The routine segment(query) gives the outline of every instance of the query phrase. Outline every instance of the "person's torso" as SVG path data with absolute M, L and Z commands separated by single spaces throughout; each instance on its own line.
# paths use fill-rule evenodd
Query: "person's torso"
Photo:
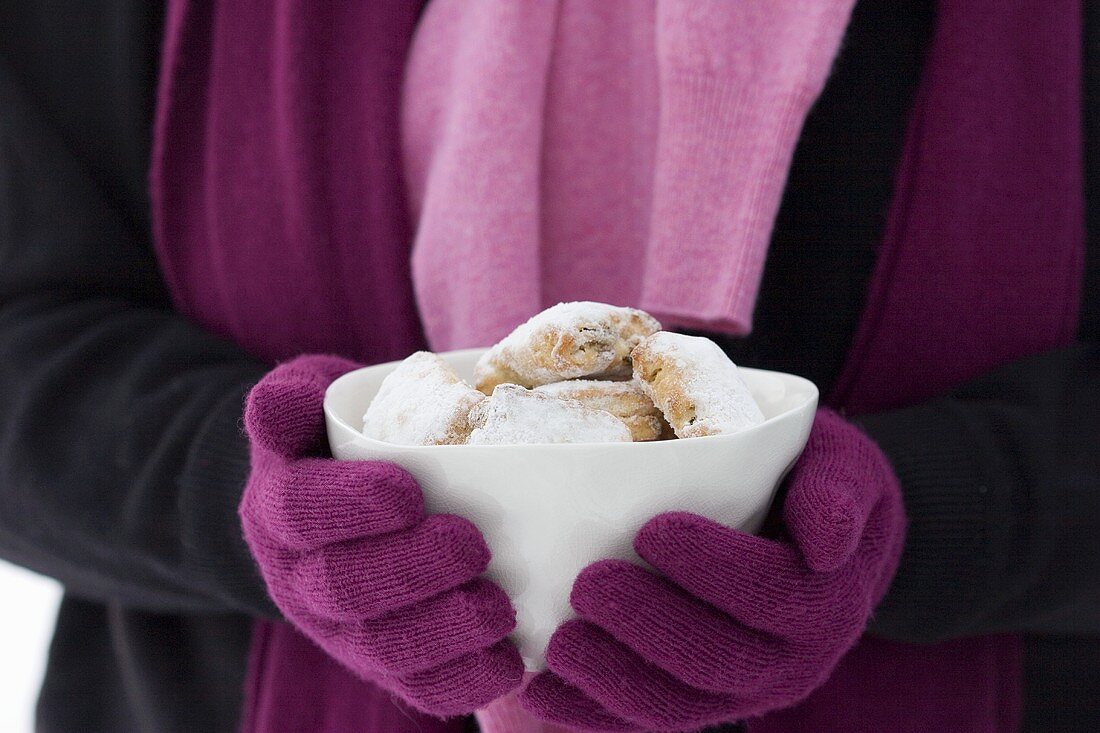
M 208 207 L 207 230 L 191 242 L 186 280 L 208 283 L 186 307 L 192 317 L 227 332 L 270 359 L 316 348 L 374 361 L 399 356 L 419 342 L 407 276 L 408 226 L 401 201 L 394 129 L 396 106 L 381 116 L 364 104 L 361 118 L 316 120 L 299 114 L 282 124 L 308 127 L 319 143 L 308 150 L 285 149 L 277 129 L 247 128 L 247 122 L 271 121 L 272 110 L 215 118 L 209 131 L 253 151 L 222 178 L 225 186 L 253 187 L 248 199 L 221 198 L 227 191 L 182 187 L 186 205 Z M 928 2 L 909 3 L 905 9 L 877 0 L 859 4 L 836 70 L 807 123 L 795 160 L 772 243 L 752 335 L 722 341 L 736 362 L 805 374 L 827 391 L 840 371 L 862 310 L 890 198 L 908 114 L 934 18 Z M 39 709 L 44 728 L 62 730 L 68 722 L 101 721 L 111 729 L 214 730 L 234 716 L 238 695 L 213 694 L 218 685 L 238 685 L 243 672 L 248 620 L 243 617 L 191 624 L 169 642 L 139 630 L 183 623 L 66 600 Z M 7 11 L 5 51 L 23 51 L 13 39 L 31 40 L 67 29 L 74 37 L 67 50 L 21 56 L 16 65 L 65 127 L 74 148 L 85 158 L 142 230 L 150 227 L 145 185 L 155 61 L 159 53 L 160 17 L 141 4 L 106 0 L 93 10 L 71 3 L 45 19 L 26 9 Z M 1045 656 L 1033 657 L 1032 698 L 1040 706 L 1071 674 Z M 244 283 L 227 276 L 225 256 L 236 252 L 243 262 L 260 257 L 269 263 L 263 275 Z M 325 139 L 345 135 L 363 136 L 362 158 L 332 161 Z M 323 105 L 325 94 L 366 94 L 362 88 L 328 86 L 299 89 L 314 104 Z M 93 95 L 58 70 L 79 68 L 108 91 Z M 296 260 L 302 237 L 317 243 L 317 262 Z M 270 348 L 248 340 L 273 329 L 285 329 Z M 1086 289 L 1085 319 L 1097 317 L 1096 291 Z M 249 64 L 249 53 L 243 49 L 220 64 Z M 377 267 L 359 267 L 374 256 L 368 248 L 386 248 Z M 395 95 L 398 69 L 388 68 L 382 78 Z M 354 172 L 364 160 L 376 161 L 369 178 Z M 336 199 L 349 209 L 334 217 L 329 209 Z M 250 239 L 252 249 L 233 249 L 240 236 Z M 310 290 L 328 279 L 339 282 L 333 289 Z M 144 39 L 136 51 L 119 36 Z M 1100 27 L 1093 22 L 1086 38 L 1100 37 Z M 394 97 L 364 97 L 377 106 Z M 302 72 L 327 77 L 324 66 Z M 200 671 L 238 669 L 211 677 Z M 304 336 L 309 324 L 323 326 Z

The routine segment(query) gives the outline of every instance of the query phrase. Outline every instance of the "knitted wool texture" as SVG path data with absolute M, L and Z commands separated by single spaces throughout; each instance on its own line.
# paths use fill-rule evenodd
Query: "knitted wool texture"
M 748 333 L 769 239 L 793 151 L 806 114 L 823 87 L 853 5 L 853 0 L 660 0 L 656 2 L 547 0 L 541 2 L 432 0 L 420 18 L 406 67 L 401 124 L 405 175 L 416 230 L 412 267 L 417 303 L 429 343 L 437 351 L 490 344 L 541 309 L 563 300 L 594 300 L 642 307 L 667 325 Z
M 252 444 L 252 470 L 239 509 L 245 536 L 275 603 L 291 623 L 347 668 L 395 693 L 419 710 L 443 716 L 468 713 L 518 686 L 524 671 L 517 649 L 505 638 L 515 625 L 515 613 L 502 589 L 480 577 L 491 555 L 478 530 L 468 520 L 448 515 L 425 516 L 421 490 L 409 473 L 387 463 L 337 461 L 326 457 L 322 396 L 333 379 L 358 365 L 336 357 L 304 356 L 277 367 L 252 389 L 247 402 L 244 422 Z
M 519 697 L 525 708 L 543 720 L 587 730 L 627 731 L 684 730 L 741 719 L 790 705 L 802 699 L 825 680 L 839 659 L 858 639 L 896 569 L 904 537 L 904 515 L 898 483 L 886 459 L 872 441 L 833 412 L 819 410 L 806 449 L 791 474 L 783 510 L 789 542 L 751 536 L 686 512 L 656 516 L 635 536 L 635 550 L 657 573 L 623 561 L 604 560 L 586 568 L 574 583 L 570 601 L 579 618 L 562 625 L 552 637 L 546 655 L 549 671 L 534 678 Z

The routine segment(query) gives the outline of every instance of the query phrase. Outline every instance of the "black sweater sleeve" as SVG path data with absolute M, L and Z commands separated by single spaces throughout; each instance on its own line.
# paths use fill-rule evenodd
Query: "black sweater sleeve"
M 872 633 L 903 640 L 929 641 L 981 633 L 1005 631 L 1100 636 L 1100 345 L 1083 342 L 1016 362 L 969 383 L 946 396 L 921 405 L 860 418 L 859 422 L 889 455 L 902 485 L 909 523 L 907 541 L 898 573 L 872 624 Z
M 898 573 L 871 626 L 874 633 L 905 640 L 930 641 L 976 633 L 1004 631 L 1100 636 L 1100 102 L 1100 2 L 1084 4 L 1084 95 L 1086 214 L 1087 247 L 1077 344 L 1008 365 L 928 404 L 862 418 L 860 422 L 885 450 L 901 479 L 909 522 L 907 542 Z
M 239 533 L 236 506 L 247 470 L 247 446 L 239 427 L 243 393 L 265 370 L 236 347 L 201 330 L 170 309 L 149 243 L 144 211 L 135 212 L 112 193 L 66 134 L 36 87 L 33 95 L 15 65 L 0 57 L 0 556 L 59 579 L 69 593 L 144 609 L 183 612 L 239 610 L 259 614 L 275 613 Z

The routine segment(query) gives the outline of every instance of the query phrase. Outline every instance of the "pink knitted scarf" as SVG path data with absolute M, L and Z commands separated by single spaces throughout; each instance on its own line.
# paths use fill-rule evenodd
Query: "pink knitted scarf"
M 416 295 L 429 341 L 435 350 L 489 344 L 540 309 L 566 299 L 593 299 L 646 308 L 669 325 L 704 327 L 736 334 L 748 333 L 769 239 L 795 144 L 809 108 L 821 90 L 851 11 L 853 0 L 742 0 L 574 1 L 537 2 L 434 0 L 420 20 L 408 64 L 404 94 L 403 136 L 407 179 L 417 232 L 412 262 Z

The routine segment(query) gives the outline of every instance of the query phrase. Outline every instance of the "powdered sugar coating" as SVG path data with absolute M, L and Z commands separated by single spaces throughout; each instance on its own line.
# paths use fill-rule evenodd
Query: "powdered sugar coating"
M 396 444 L 413 445 L 436 445 L 465 443 L 471 428 L 467 419 L 471 409 L 486 398 L 483 394 L 462 381 L 442 358 L 430 352 L 416 352 L 405 360 L 384 379 L 377 394 L 369 406 L 364 418 L 363 433 L 368 437 Z
M 488 351 L 479 361 L 475 369 L 475 386 L 488 395 L 497 384 L 513 383 L 529 387 L 575 378 L 592 377 L 628 378 L 630 374 L 629 352 L 645 337 L 660 330 L 660 324 L 651 316 L 640 310 L 587 301 L 558 304 L 539 313 L 520 326 Z
M 635 380 L 660 409 L 678 437 L 685 438 L 734 433 L 763 422 L 765 418 L 735 366 L 718 345 L 709 339 L 666 332 L 659 332 L 643 340 L 632 353 Z
M 494 389 L 492 395 L 474 407 L 468 418 L 473 428 L 468 440 L 469 445 L 626 442 L 631 440 L 630 431 L 621 420 L 607 412 L 591 409 L 576 401 L 560 399 L 512 384 L 501 384 Z
M 642 388 L 633 381 L 583 380 L 569 380 L 536 387 L 534 391 L 559 398 L 578 401 L 590 408 L 608 412 L 622 420 L 631 431 L 632 439 L 636 442 L 656 440 L 662 436 L 665 424 L 660 412 Z

